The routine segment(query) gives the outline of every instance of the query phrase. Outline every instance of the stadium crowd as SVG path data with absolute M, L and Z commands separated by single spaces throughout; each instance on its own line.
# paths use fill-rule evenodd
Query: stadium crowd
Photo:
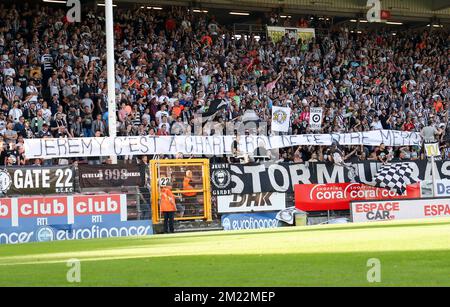
M 318 36 L 310 42 L 286 38 L 275 43 L 263 35 L 235 36 L 231 30 L 217 22 L 213 15 L 189 12 L 187 8 L 175 7 L 161 10 L 115 8 L 115 39 L 117 115 L 118 135 L 161 135 L 194 133 L 195 116 L 206 112 L 213 98 L 226 100 L 227 108 L 218 113 L 214 125 L 199 132 L 203 134 L 222 133 L 227 124 L 241 121 L 245 111 L 253 112 L 270 128 L 271 106 L 289 106 L 292 110 L 290 134 L 367 131 L 377 129 L 390 129 L 421 132 L 425 126 L 434 126 L 443 150 L 443 158 L 450 159 L 450 128 L 447 117 L 450 107 L 449 33 L 445 30 L 415 31 L 376 31 L 353 33 L 344 28 L 330 28 L 329 34 Z M 105 31 L 102 10 L 85 12 L 80 23 L 67 23 L 64 10 L 41 6 L 33 7 L 25 3 L 20 9 L 0 3 L 0 126 L 1 144 L 0 165 L 25 164 L 41 164 L 40 160 L 26 161 L 23 152 L 23 138 L 107 136 L 108 132 Z M 349 159 L 424 159 L 422 149 L 413 147 L 400 148 L 356 146 L 345 149 Z M 330 148 L 315 146 L 304 146 L 281 151 L 280 159 L 284 161 L 319 161 L 331 159 Z M 323 107 L 324 119 L 321 131 L 311 131 L 309 127 L 309 107 Z M 261 23 L 280 24 L 280 18 L 271 14 Z M 289 24 L 304 27 L 309 26 L 304 18 Z M 67 158 L 44 163 L 71 163 Z M 104 160 L 94 159 L 93 164 Z

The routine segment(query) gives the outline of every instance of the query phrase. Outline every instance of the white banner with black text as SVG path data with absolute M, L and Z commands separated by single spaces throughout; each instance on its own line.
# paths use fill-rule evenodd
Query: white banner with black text
M 216 155 L 231 154 L 234 136 L 227 136 L 216 135 L 212 136 L 130 136 L 124 137 L 68 138 L 25 139 L 24 144 L 26 158 L 30 158 L 89 157 L 119 155 L 177 154 L 178 153 L 200 155 Z M 263 136 L 241 136 L 238 140 L 238 145 L 241 152 L 248 153 L 254 153 L 257 148 L 274 149 L 303 145 L 315 145 L 330 146 L 334 140 L 343 145 L 360 145 L 377 146 L 383 143 L 387 146 L 420 146 L 422 142 L 420 134 L 415 132 L 408 132 L 392 130 L 378 130 L 374 131 L 349 133 L 315 134 Z

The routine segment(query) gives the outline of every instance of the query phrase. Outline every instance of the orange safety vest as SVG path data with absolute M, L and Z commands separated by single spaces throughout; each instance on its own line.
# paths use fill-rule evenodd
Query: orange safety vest
M 183 181 L 183 189 L 186 190 L 193 190 L 194 188 L 190 184 L 191 179 L 189 177 L 185 177 Z M 197 195 L 197 193 L 195 192 L 186 192 L 182 194 L 187 197 L 192 197 Z
M 161 191 L 161 197 L 160 208 L 161 212 L 171 212 L 176 211 L 175 198 L 175 197 L 171 190 L 167 188 L 163 188 Z

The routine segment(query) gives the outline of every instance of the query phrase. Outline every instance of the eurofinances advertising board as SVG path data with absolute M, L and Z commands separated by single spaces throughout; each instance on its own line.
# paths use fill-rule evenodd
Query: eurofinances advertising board
M 130 236 L 144 236 L 153 234 L 152 224 L 151 220 L 133 221 L 127 221 L 127 203 L 125 194 L 113 194 L 109 195 L 84 195 L 62 196 L 37 196 L 10 198 L 0 198 L 0 244 L 11 244 L 48 241 L 103 238 Z
M 277 212 L 259 212 L 257 213 L 249 213 L 227 214 L 222 215 L 221 222 L 224 230 L 239 230 L 250 229 L 273 228 L 280 227 L 280 221 L 276 218 Z

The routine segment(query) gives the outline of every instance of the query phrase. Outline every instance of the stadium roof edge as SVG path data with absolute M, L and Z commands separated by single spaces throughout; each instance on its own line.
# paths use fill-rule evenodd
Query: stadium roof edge
M 275 9 L 280 9 L 283 13 L 292 14 L 324 14 L 337 17 L 355 17 L 365 15 L 367 9 L 365 0 L 346 0 L 343 5 L 341 1 L 321 0 L 314 1 L 302 0 L 295 1 L 291 0 L 244 0 L 240 1 L 218 0 L 205 0 L 199 1 L 177 0 L 168 1 L 156 0 L 142 0 L 138 1 L 132 0 L 115 0 L 119 3 L 134 3 L 138 5 L 154 5 L 165 6 L 170 5 L 187 6 L 206 9 L 227 9 L 231 10 L 236 9 L 236 4 L 239 4 L 239 9 L 243 10 L 259 12 L 269 11 Z M 419 0 L 408 1 L 406 5 L 404 1 L 398 0 L 384 0 L 382 8 L 391 11 L 392 19 L 404 21 L 429 21 L 436 18 L 445 23 L 450 23 L 450 4 L 448 0 L 435 0 L 431 1 Z

